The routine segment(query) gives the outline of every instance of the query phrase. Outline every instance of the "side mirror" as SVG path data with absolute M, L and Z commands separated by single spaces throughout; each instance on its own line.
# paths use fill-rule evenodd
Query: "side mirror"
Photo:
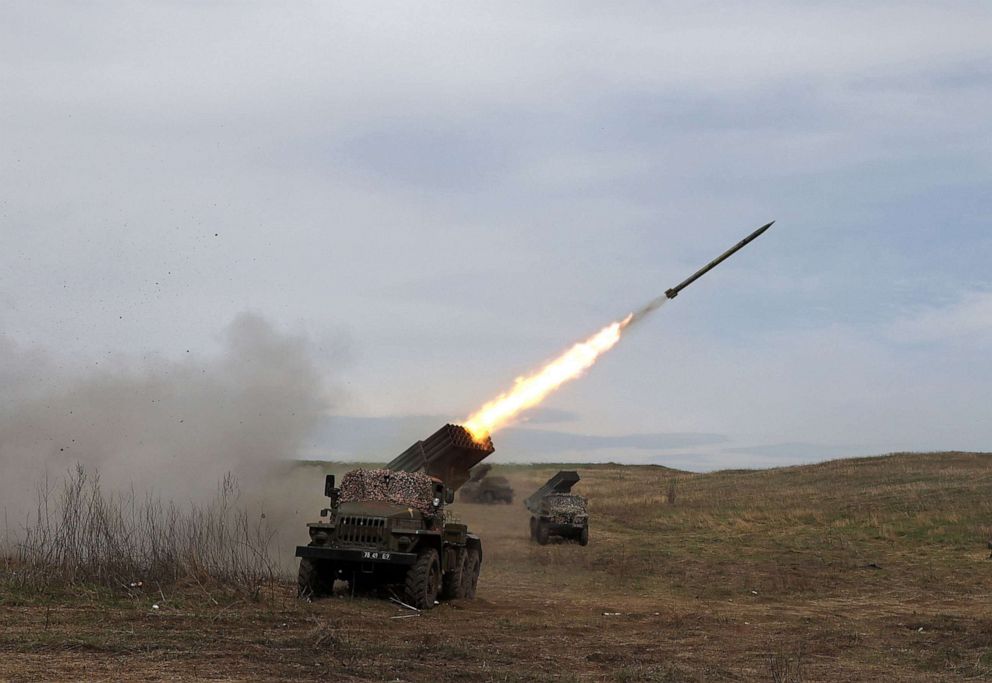
M 336 494 L 335 485 L 335 476 L 332 474 L 327 474 L 325 480 L 324 495 L 329 498 L 333 498 Z
M 452 504 L 455 499 L 454 491 L 452 489 L 446 488 L 445 493 L 445 500 L 446 504 Z

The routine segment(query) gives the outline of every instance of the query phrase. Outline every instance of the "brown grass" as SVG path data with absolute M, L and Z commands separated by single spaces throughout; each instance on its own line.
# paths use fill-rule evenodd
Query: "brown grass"
M 664 468 L 603 466 L 582 469 L 579 489 L 591 499 L 591 545 L 554 544 L 542 548 L 529 542 L 523 506 L 456 505 L 457 513 L 482 535 L 486 554 L 478 600 L 444 605 L 419 617 L 392 619 L 405 612 L 388 602 L 339 597 L 310 604 L 297 602 L 288 583 L 260 602 L 181 582 L 171 589 L 133 594 L 82 585 L 41 594 L 0 582 L 0 679 L 207 679 L 469 681 L 748 681 L 987 680 L 992 678 L 992 611 L 989 606 L 992 567 L 985 544 L 992 530 L 992 454 L 949 453 L 862 459 L 755 472 L 675 473 Z M 520 500 L 557 470 L 556 466 L 496 468 L 511 479 Z M 668 505 L 668 483 L 678 474 L 677 504 Z
M 251 519 L 246 508 L 240 503 L 237 482 L 229 474 L 219 483 L 215 497 L 201 503 L 182 506 L 172 501 L 164 502 L 149 495 L 140 499 L 133 490 L 122 494 L 104 491 L 98 475 L 79 466 L 68 474 L 57 494 L 46 485 L 39 487 L 37 509 L 23 529 L 15 530 L 15 542 L 7 538 L 6 560 L 9 581 L 25 591 L 41 591 L 57 586 L 86 585 L 131 590 L 142 584 L 171 586 L 179 582 L 216 583 L 254 595 L 276 579 L 273 558 L 269 557 L 272 535 L 262 519 Z

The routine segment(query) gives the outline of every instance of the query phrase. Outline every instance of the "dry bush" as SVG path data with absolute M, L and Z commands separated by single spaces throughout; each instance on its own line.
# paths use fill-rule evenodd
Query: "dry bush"
M 102 490 L 99 475 L 79 466 L 67 476 L 60 493 L 55 497 L 47 485 L 39 489 L 37 510 L 12 549 L 7 550 L 17 568 L 16 581 L 28 588 L 55 585 L 95 584 L 115 588 L 147 584 L 169 585 L 184 581 L 219 583 L 257 596 L 261 587 L 277 579 L 269 552 L 274 533 L 268 530 L 263 516 L 252 522 L 246 508 L 240 505 L 237 483 L 229 473 L 219 484 L 215 496 L 204 504 L 165 502 L 148 494 L 142 499 L 132 490 L 121 495 Z

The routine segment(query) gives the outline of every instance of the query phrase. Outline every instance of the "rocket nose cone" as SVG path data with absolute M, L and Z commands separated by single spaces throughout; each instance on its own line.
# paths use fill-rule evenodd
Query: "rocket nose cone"
M 772 221 L 754 231 L 745 241 L 749 242 L 755 239 L 761 235 L 771 227 L 776 221 Z

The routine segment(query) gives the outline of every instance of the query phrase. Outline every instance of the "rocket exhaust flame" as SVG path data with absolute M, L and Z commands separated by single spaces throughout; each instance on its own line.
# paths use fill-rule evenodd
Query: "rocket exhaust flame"
M 619 341 L 623 332 L 629 327 L 660 307 L 700 277 L 765 232 L 773 223 L 769 223 L 756 231 L 686 280 L 622 319 L 608 325 L 587 339 L 577 343 L 536 372 L 516 379 L 512 388 L 485 404 L 463 422 L 463 426 L 479 443 L 499 428 L 508 424 L 523 411 L 538 405 L 549 395 L 567 382 L 579 377 L 595 363 L 601 355 L 613 348 Z
M 625 319 L 612 323 L 587 339 L 574 345 L 558 357 L 531 375 L 516 378 L 513 388 L 487 403 L 462 423 L 476 441 L 482 440 L 496 429 L 506 424 L 525 409 L 536 406 L 563 384 L 580 376 L 604 353 L 613 347 L 619 341 L 622 329 L 632 321 L 633 315 L 629 315 Z

